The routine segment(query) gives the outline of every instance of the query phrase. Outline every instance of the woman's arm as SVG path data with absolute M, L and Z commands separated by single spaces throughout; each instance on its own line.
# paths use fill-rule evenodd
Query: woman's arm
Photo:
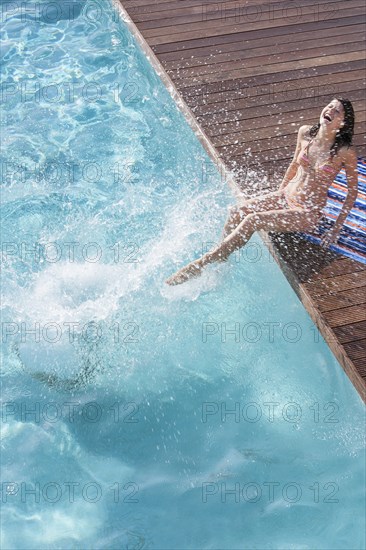
M 305 132 L 311 127 L 305 125 L 301 126 L 298 132 L 296 148 L 291 162 L 279 187 L 279 191 L 282 191 L 288 184 L 296 175 L 298 167 L 297 159 L 301 148 L 301 142 L 304 137 Z
M 344 163 L 347 179 L 347 195 L 342 207 L 341 211 L 332 229 L 325 234 L 322 239 L 322 245 L 327 246 L 331 243 L 336 241 L 346 219 L 356 200 L 358 191 L 358 181 L 357 158 L 356 152 L 353 148 L 349 148 L 345 154 Z

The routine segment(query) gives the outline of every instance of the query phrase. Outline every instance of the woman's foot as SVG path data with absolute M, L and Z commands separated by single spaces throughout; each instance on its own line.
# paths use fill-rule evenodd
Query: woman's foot
M 181 269 L 173 275 L 166 280 L 166 283 L 172 286 L 175 285 L 181 284 L 192 278 L 195 278 L 201 275 L 202 267 L 201 263 L 197 260 L 192 262 L 186 266 Z

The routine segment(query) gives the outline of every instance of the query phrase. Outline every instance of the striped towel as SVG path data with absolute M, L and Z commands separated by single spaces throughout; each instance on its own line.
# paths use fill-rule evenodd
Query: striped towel
M 358 167 L 358 195 L 354 205 L 347 217 L 345 221 L 337 242 L 330 245 L 329 250 L 336 252 L 365 264 L 366 264 L 366 159 L 359 158 L 357 163 Z M 343 202 L 347 193 L 347 183 L 345 171 L 343 168 L 336 177 L 328 192 L 328 196 L 327 203 L 324 209 L 324 215 L 317 230 L 313 233 L 306 234 L 300 233 L 301 236 L 312 242 L 320 244 L 320 237 L 324 232 L 332 227 L 342 207 Z

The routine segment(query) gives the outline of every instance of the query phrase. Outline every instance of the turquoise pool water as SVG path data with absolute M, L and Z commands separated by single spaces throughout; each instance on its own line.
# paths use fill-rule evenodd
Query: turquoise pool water
M 2 549 L 109 549 L 364 549 L 364 406 L 282 274 L 256 235 L 245 250 L 222 266 L 211 266 L 200 279 L 172 289 L 163 284 L 166 277 L 219 237 L 228 205 L 234 202 L 227 186 L 108 0 L 83 3 L 58 3 L 60 11 L 45 2 L 27 3 L 27 9 L 10 2 L 3 14 L 3 125 L 2 196 L 3 294 L 2 331 Z

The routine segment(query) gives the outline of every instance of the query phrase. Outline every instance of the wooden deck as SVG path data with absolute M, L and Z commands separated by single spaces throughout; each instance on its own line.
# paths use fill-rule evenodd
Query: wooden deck
M 365 125 L 365 4 L 363 0 L 349 0 L 345 3 L 329 0 L 303 0 L 299 2 L 286 1 L 232 0 L 200 2 L 196 0 L 121 0 L 123 7 L 161 64 L 213 146 L 215 153 L 234 174 L 247 194 L 277 187 L 293 153 L 298 126 L 302 124 L 312 124 L 317 121 L 322 107 L 334 96 L 350 97 L 355 108 L 356 118 L 354 142 L 360 155 L 366 156 Z M 366 375 L 366 265 L 327 252 L 290 234 L 274 235 L 262 234 L 268 245 L 331 348 L 364 400 Z M 258 177 L 255 190 L 246 177 L 249 168 L 257 171 Z

